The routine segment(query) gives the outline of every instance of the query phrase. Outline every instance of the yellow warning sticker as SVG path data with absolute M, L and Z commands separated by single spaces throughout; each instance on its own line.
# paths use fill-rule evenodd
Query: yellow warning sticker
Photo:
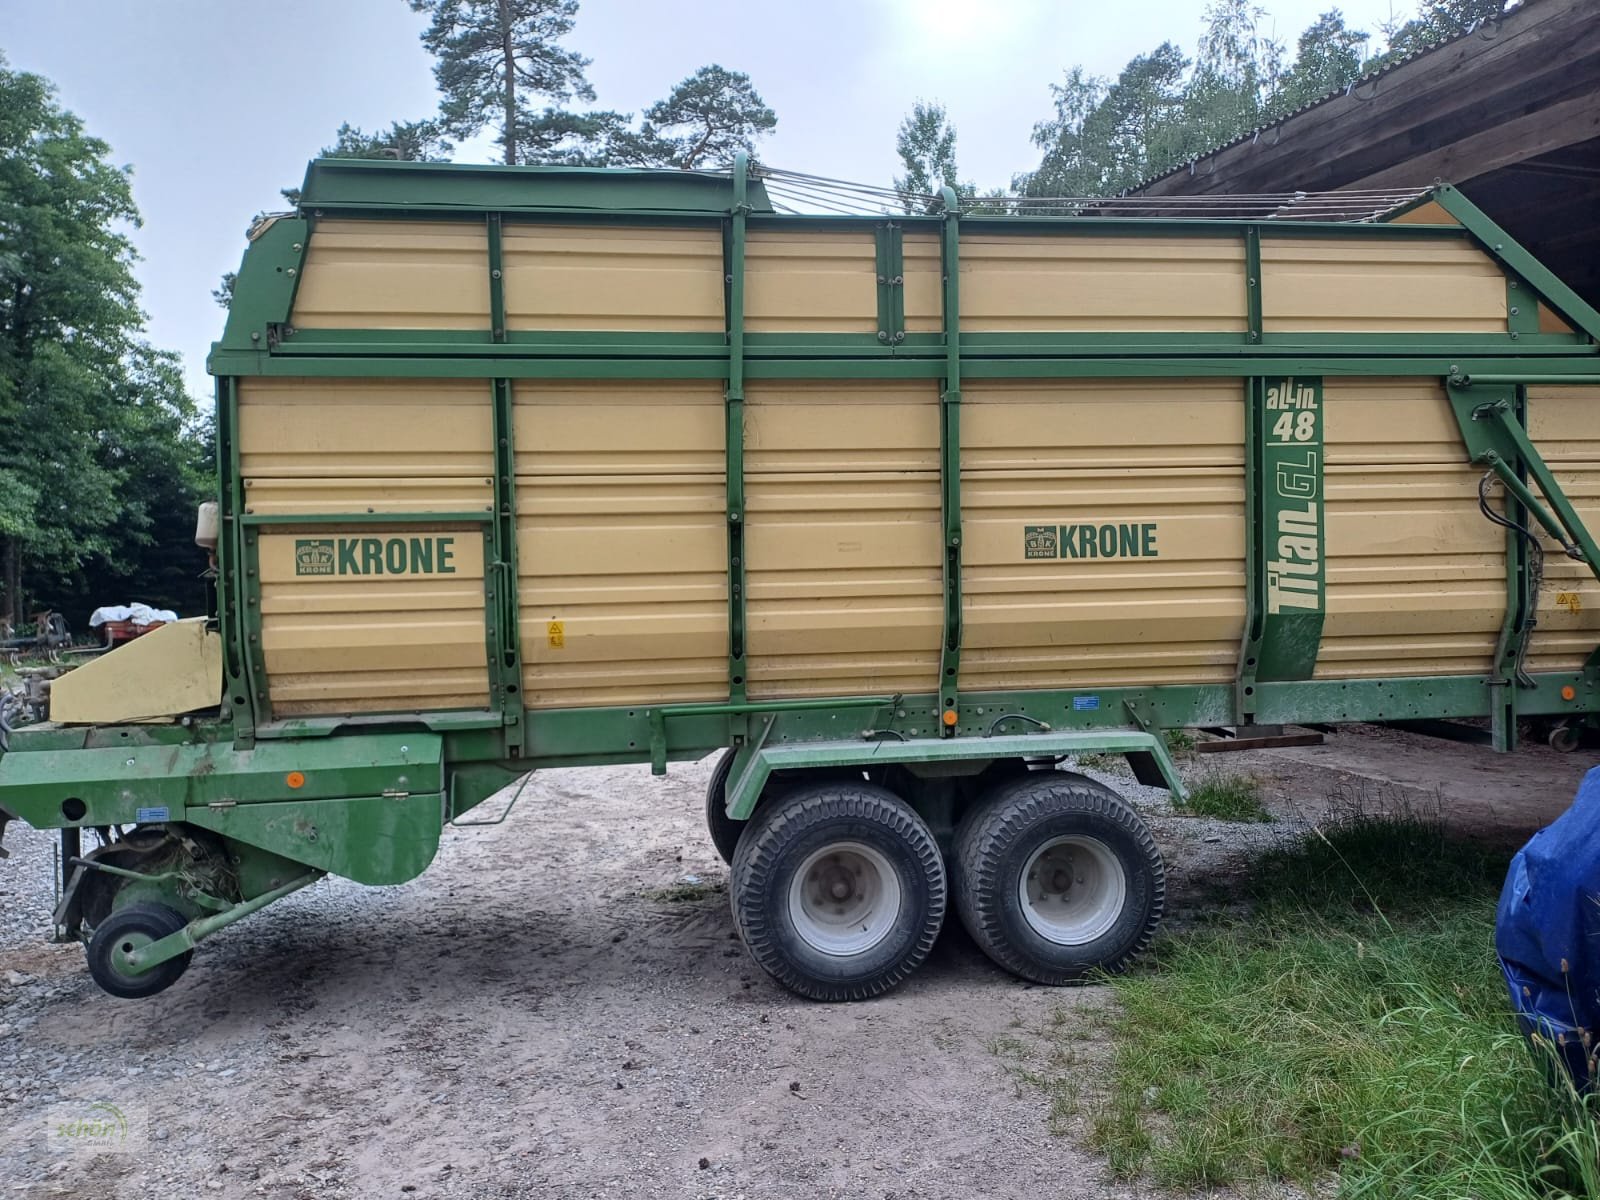
M 1555 603 L 1558 607 L 1566 609 L 1570 614 L 1576 614 L 1580 612 L 1582 607 L 1579 593 L 1570 591 L 1558 593 Z
M 547 623 L 547 637 L 549 649 L 564 649 L 565 641 L 564 622 L 557 620 L 552 620 Z

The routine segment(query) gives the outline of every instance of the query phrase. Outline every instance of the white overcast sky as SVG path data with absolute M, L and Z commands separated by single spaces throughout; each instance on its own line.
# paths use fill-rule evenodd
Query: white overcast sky
M 300 182 L 306 161 L 346 120 L 369 129 L 429 115 L 437 108 L 430 61 L 417 38 L 425 20 L 399 0 L 0 0 L 0 47 L 12 68 L 38 72 L 56 83 L 60 101 L 111 145 L 115 162 L 130 165 L 144 224 L 136 235 L 150 338 L 182 353 L 192 390 L 209 393 L 203 360 L 224 319 L 209 295 L 220 274 L 237 266 L 249 217 L 278 202 L 277 189 Z M 584 0 L 569 46 L 594 59 L 589 72 L 600 106 L 637 112 L 702 64 L 746 71 L 780 120 L 760 151 L 772 165 L 868 182 L 888 182 L 896 168 L 893 140 L 899 122 L 919 97 L 944 102 L 958 130 L 961 171 L 984 187 L 999 186 L 1037 161 L 1028 134 L 1050 111 L 1048 85 L 1074 64 L 1112 76 L 1132 57 L 1170 38 L 1192 55 L 1200 30 L 1202 0 L 814 0 L 759 4 L 748 0 Z M 1288 44 L 1333 0 L 1266 0 L 1269 31 Z M 1372 32 L 1407 0 L 1349 0 L 1339 5 L 1352 25 Z M 458 158 L 485 161 L 493 150 L 474 142 Z

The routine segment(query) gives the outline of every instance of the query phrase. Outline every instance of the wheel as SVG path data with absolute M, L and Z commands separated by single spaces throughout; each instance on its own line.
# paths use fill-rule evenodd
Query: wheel
M 871 998 L 897 985 L 923 963 L 941 928 L 948 896 L 944 865 L 932 833 L 912 808 L 890 791 L 862 782 L 827 782 L 802 786 L 757 811 L 735 850 L 730 892 L 735 920 L 747 948 L 760 966 L 791 991 L 814 1000 L 837 1001 Z
M 1554 725 L 1550 730 L 1547 738 L 1549 746 L 1560 753 L 1570 753 L 1578 749 L 1580 744 L 1580 730 L 1576 727 L 1565 722 Z
M 1164 865 L 1147 827 L 1120 797 L 1101 784 L 1073 773 L 1047 771 L 1003 786 L 964 817 L 955 837 L 953 890 L 960 918 L 976 942 L 994 962 L 1021 978 L 1053 986 L 1079 982 L 1092 971 L 1118 972 L 1151 941 L 1164 904 Z
M 706 824 L 711 841 L 724 862 L 731 864 L 740 836 L 748 822 L 733 820 L 726 815 L 726 787 L 735 753 L 731 748 L 724 751 L 718 760 L 708 783 L 706 797 Z
M 156 965 L 141 973 L 133 973 L 126 962 L 125 955 L 182 929 L 188 922 L 181 914 L 161 904 L 135 904 L 114 912 L 95 929 L 87 948 L 88 967 L 92 977 L 102 989 L 113 996 L 132 999 L 148 997 L 164 990 L 182 976 L 192 957 L 192 950 Z

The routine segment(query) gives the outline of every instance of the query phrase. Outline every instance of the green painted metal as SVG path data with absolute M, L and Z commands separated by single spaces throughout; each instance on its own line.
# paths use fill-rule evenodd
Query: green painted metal
M 725 304 L 727 329 L 728 379 L 725 391 L 725 509 L 727 530 L 728 614 L 729 641 L 728 658 L 729 697 L 735 702 L 742 701 L 747 694 L 746 641 L 747 600 L 746 585 L 744 444 L 745 292 L 746 224 L 750 209 L 748 189 L 749 157 L 742 152 L 736 156 L 733 174 L 733 200 L 728 221 L 725 254 Z
M 58 749 L 9 753 L 0 759 L 0 781 L 8 810 L 37 828 L 50 828 L 157 823 L 184 820 L 186 811 L 214 806 L 221 809 L 277 802 L 303 805 L 349 797 L 443 792 L 443 742 L 438 735 L 419 732 L 394 734 L 368 733 L 352 737 L 260 743 L 244 751 L 224 741 L 193 741 L 179 744 Z M 62 805 L 69 800 L 79 800 L 84 806 L 81 816 L 67 817 Z M 298 788 L 290 783 L 291 773 L 303 778 Z
M 970 760 L 995 760 L 1030 757 L 1071 756 L 1094 753 L 1151 754 L 1158 762 L 1170 789 L 1180 798 L 1186 793 L 1162 740 L 1149 732 L 1125 730 L 1046 732 L 1015 736 L 872 741 L 851 740 L 822 741 L 796 745 L 767 745 L 752 754 L 741 773 L 729 772 L 727 814 L 735 820 L 747 819 L 754 810 L 764 787 L 774 772 L 832 767 L 865 767 Z
M 1235 671 L 1234 702 L 1241 723 L 1250 723 L 1253 719 L 1255 689 L 1263 637 L 1266 608 L 1266 581 L 1264 571 L 1266 537 L 1263 497 L 1265 412 L 1267 380 L 1251 376 L 1244 381 L 1243 396 L 1245 408 L 1244 432 L 1245 538 L 1244 568 L 1245 588 L 1245 617 Z
M 875 265 L 877 282 L 878 342 L 889 347 L 899 347 L 905 340 L 903 241 L 903 226 L 897 221 L 884 221 L 875 227 Z
M 320 871 L 308 872 L 273 890 L 235 905 L 220 913 L 190 921 L 183 929 L 140 948 L 124 953 L 123 960 L 132 973 L 137 975 L 190 950 L 202 940 L 268 905 L 313 883 L 323 875 Z
M 520 574 L 515 491 L 515 425 L 513 383 L 508 379 L 495 379 L 492 384 L 492 435 L 494 440 L 493 527 L 486 556 L 487 623 L 491 706 L 499 709 L 503 721 L 506 755 L 516 758 L 523 749 L 522 659 L 520 649 Z
M 1495 675 L 1490 684 L 1491 704 L 1491 741 L 1496 750 L 1509 753 L 1516 748 L 1518 737 L 1518 701 L 1524 682 L 1521 666 L 1524 654 L 1532 634 L 1537 611 L 1537 596 L 1532 594 L 1528 547 L 1525 538 L 1513 528 L 1505 531 L 1506 607 L 1494 655 Z M 1528 513 L 1514 495 L 1507 493 L 1503 515 L 1518 525 L 1526 525 Z M 1520 388 L 1514 392 L 1515 420 L 1520 426 L 1526 424 L 1526 393 Z
M 1263 322 L 1261 247 L 1261 225 L 1252 224 L 1245 227 L 1244 233 L 1247 311 L 1247 341 L 1253 345 L 1262 344 L 1264 335 Z
M 370 885 L 397 885 L 416 877 L 431 863 L 438 846 L 445 809 L 444 790 L 405 792 L 406 784 L 391 790 L 393 794 L 233 804 L 190 805 L 181 819 L 243 844 L 258 847 L 298 863 Z
M 1574 558 L 1584 563 L 1600 579 L 1600 549 L 1551 471 L 1532 443 L 1517 415 L 1517 390 L 1507 385 L 1479 384 L 1466 385 L 1452 378 L 1446 384 L 1451 406 L 1472 461 L 1482 463 L 1494 470 L 1510 493 Z M 1538 486 L 1543 502 L 1521 478 L 1524 470 Z
M 947 186 L 941 192 L 945 208 L 941 239 L 942 317 L 945 346 L 945 365 L 940 399 L 941 503 L 943 526 L 943 579 L 944 611 L 939 673 L 942 711 L 958 708 L 960 657 L 962 642 L 962 589 L 961 427 L 960 423 L 962 374 L 960 319 L 959 199 L 953 189 Z M 940 725 L 946 736 L 954 736 L 954 726 Z
M 256 228 L 238 271 L 220 347 L 263 352 L 271 351 L 280 339 L 291 312 L 309 240 L 310 223 L 302 217 L 277 217 Z
M 1319 652 L 1325 608 L 1324 393 L 1320 377 L 1271 377 L 1262 381 L 1263 403 L 1257 410 L 1262 469 L 1254 481 L 1261 489 L 1251 505 L 1261 513 L 1259 554 L 1264 588 L 1261 635 L 1254 672 L 1257 679 L 1275 681 L 1310 678 Z
M 472 524 L 488 525 L 496 520 L 494 510 L 418 511 L 269 514 L 256 514 L 247 508 L 239 523 L 245 526 L 362 526 Z
M 504 290 L 503 254 L 503 215 L 497 211 L 486 214 L 486 226 L 488 289 L 490 304 L 490 333 L 494 344 L 504 344 L 507 335 Z
M 1584 301 L 1554 273 L 1521 246 L 1453 186 L 1446 184 L 1434 189 L 1433 198 L 1518 279 L 1526 282 L 1551 308 L 1592 339 L 1600 339 L 1600 313 Z
M 330 159 L 318 159 L 310 162 L 301 190 L 301 210 L 349 213 L 478 213 L 487 211 L 590 217 L 607 213 L 720 216 L 728 208 L 729 177 L 711 172 L 689 171 L 682 172 L 558 167 L 515 167 Z M 750 204 L 763 211 L 772 210 L 764 188 L 757 180 L 750 187 Z

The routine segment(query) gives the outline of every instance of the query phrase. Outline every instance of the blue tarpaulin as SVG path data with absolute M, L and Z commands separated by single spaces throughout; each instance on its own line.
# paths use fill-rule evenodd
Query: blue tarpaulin
M 1596 1035 L 1600 1033 L 1600 767 L 1587 773 L 1570 808 L 1549 826 L 1535 834 L 1514 857 L 1498 905 L 1495 944 L 1523 1033 L 1538 1033 L 1554 1044 L 1578 1087 L 1590 1087 Z

